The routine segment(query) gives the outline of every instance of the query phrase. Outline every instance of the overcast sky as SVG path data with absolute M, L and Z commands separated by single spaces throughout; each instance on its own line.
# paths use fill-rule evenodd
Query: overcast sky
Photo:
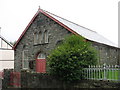
M 120 0 L 0 0 L 0 20 L 1 34 L 4 37 L 9 41 L 14 41 L 18 39 L 25 28 L 34 15 L 37 11 L 39 6 L 43 9 L 62 17 L 80 25 L 95 31 L 97 32 L 108 39 L 114 43 L 118 44 L 118 1 Z

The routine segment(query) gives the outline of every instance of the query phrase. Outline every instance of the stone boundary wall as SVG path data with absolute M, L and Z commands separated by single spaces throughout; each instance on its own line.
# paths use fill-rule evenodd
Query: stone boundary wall
M 2 87 L 3 89 L 10 88 L 62 88 L 66 89 L 69 88 L 120 88 L 120 82 L 116 82 L 104 81 L 86 80 L 82 80 L 75 83 L 70 84 L 70 83 L 68 84 L 62 81 L 60 81 L 53 76 L 50 75 L 46 73 L 40 73 L 32 72 L 25 70 L 23 72 L 23 70 L 19 73 L 21 73 L 21 87 L 14 87 L 10 85 L 9 86 L 10 80 L 10 73 L 14 71 L 11 69 L 9 70 L 4 70 L 4 78 L 2 84 L 3 86 Z
M 55 76 L 51 76 L 47 74 L 36 73 L 27 71 L 22 71 L 21 74 L 21 88 L 65 88 L 63 89 L 70 88 L 120 88 L 120 82 L 116 82 L 104 81 L 100 80 L 102 81 L 88 80 L 82 80 L 75 83 L 70 84 L 70 83 L 68 84 L 62 81 L 60 81 L 57 79 L 53 77 Z
M 58 80 L 53 77 L 55 76 L 51 76 L 45 73 L 44 75 L 44 73 L 40 73 L 32 72 L 21 71 L 21 88 L 59 88 L 64 87 L 64 83 L 59 81 Z
M 5 88 L 11 87 L 10 82 L 10 73 L 13 72 L 13 69 L 4 69 L 4 74 L 2 82 L 2 86 L 3 90 Z

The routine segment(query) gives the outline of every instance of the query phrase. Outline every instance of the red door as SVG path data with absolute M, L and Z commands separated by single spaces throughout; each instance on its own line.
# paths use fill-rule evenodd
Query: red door
M 36 61 L 36 72 L 45 73 L 46 73 L 46 62 L 45 55 L 41 53 L 40 53 L 37 58 Z

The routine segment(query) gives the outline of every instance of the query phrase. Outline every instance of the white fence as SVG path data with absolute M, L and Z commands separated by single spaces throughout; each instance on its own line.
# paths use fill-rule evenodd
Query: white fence
M 89 68 L 85 68 L 83 71 L 85 78 L 85 79 L 100 80 L 107 80 L 120 81 L 120 66 L 116 65 L 104 65 L 106 64 L 103 65 L 99 66 L 101 65 L 97 66 L 89 66 Z

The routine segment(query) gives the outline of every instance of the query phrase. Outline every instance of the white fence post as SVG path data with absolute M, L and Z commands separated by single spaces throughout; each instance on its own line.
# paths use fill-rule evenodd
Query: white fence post
M 101 68 L 99 64 L 98 69 L 98 79 L 101 79 L 100 74 Z
M 91 68 L 90 70 L 91 66 L 89 64 L 89 74 L 88 72 L 89 75 L 88 76 L 89 78 L 88 79 L 92 78 L 90 76 L 91 73 L 90 72 Z
M 106 64 L 104 62 L 103 66 L 104 74 L 104 80 L 106 80 Z
M 86 76 L 85 80 L 86 79 L 100 80 L 115 80 L 120 81 L 120 66 L 116 65 L 115 66 L 111 65 L 112 66 L 104 64 L 102 65 L 104 66 L 97 65 L 99 66 L 95 65 L 97 66 L 93 65 L 95 66 L 89 65 L 89 68 L 85 68 L 83 73 L 87 73 L 85 74 Z
M 112 81 L 114 77 L 114 66 L 112 64 Z

